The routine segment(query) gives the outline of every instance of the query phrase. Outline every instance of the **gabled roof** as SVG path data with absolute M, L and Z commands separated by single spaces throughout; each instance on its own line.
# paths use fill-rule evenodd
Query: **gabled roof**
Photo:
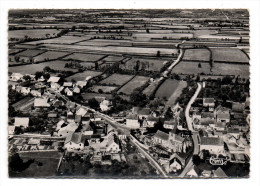
M 204 145 L 210 145 L 219 146 L 223 146 L 224 144 L 223 140 L 219 138 L 213 137 L 201 137 L 201 143 L 199 144 Z
M 225 173 L 221 167 L 218 167 L 214 172 L 214 177 L 227 177 L 226 173 Z
M 230 114 L 228 113 L 218 113 L 217 116 L 218 119 L 230 119 Z
M 81 142 L 82 134 L 83 133 L 71 133 L 73 134 L 69 134 L 66 139 L 65 142 L 65 144 L 71 142 L 76 143 L 77 144 Z
M 148 116 L 147 119 L 147 121 L 153 121 L 158 122 L 159 120 L 160 119 L 152 116 Z
M 202 112 L 201 115 L 202 118 L 214 118 L 214 113 L 208 112 Z
M 70 87 L 74 84 L 71 82 L 64 82 L 63 86 L 66 87 Z
M 125 119 L 138 120 L 138 116 L 135 114 L 130 114 L 132 115 L 127 115 L 129 116 Z
M 149 115 L 150 113 L 150 109 L 148 108 L 137 107 L 133 107 L 133 112 L 134 114 L 143 115 Z
M 34 106 L 37 107 L 50 107 L 50 105 L 51 104 L 47 103 L 47 99 L 43 98 L 35 98 L 34 102 Z
M 214 103 L 215 99 L 214 101 L 214 98 L 203 98 L 203 103 L 207 104 Z
M 60 77 L 51 76 L 48 80 L 47 82 L 55 83 L 59 82 L 60 78 Z
M 87 110 L 82 107 L 81 107 L 76 111 L 76 115 L 84 116 L 87 112 Z
M 159 130 L 155 133 L 154 137 L 157 138 L 159 138 L 166 141 L 167 139 L 168 141 L 169 136 L 170 135 L 166 133 Z

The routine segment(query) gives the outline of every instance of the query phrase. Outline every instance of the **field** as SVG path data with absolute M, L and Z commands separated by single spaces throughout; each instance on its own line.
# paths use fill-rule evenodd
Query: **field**
M 183 61 L 179 62 L 172 70 L 171 73 L 182 74 L 198 74 L 203 73 L 207 74 L 211 73 L 210 70 L 210 64 L 208 63 L 200 63 L 201 64 L 201 68 L 198 67 L 199 63 L 199 62 L 188 62 Z
M 113 74 L 107 78 L 101 81 L 100 84 L 111 85 L 120 86 L 127 82 L 128 81 L 133 77 L 133 75 L 129 75 L 117 74 L 115 73 Z
M 136 66 L 136 62 L 138 61 L 140 62 L 139 69 L 139 70 L 143 69 L 149 71 L 160 71 L 164 65 L 163 63 L 167 60 L 157 59 L 153 59 L 137 58 L 132 58 L 132 59 L 128 61 L 124 64 L 120 64 L 120 67 L 121 69 L 134 70 Z
M 44 50 L 29 49 L 24 51 L 23 51 L 15 55 L 17 55 L 17 56 L 32 57 L 36 56 L 45 52 Z
M 149 77 L 141 76 L 135 76 L 132 80 L 122 87 L 118 92 L 119 93 L 123 93 L 127 95 L 130 95 L 136 88 L 140 87 L 146 83 L 150 78 Z
M 83 93 L 81 94 L 84 100 L 88 100 L 96 97 L 105 97 L 107 99 L 112 99 L 112 94 L 106 94 L 92 93 Z
M 76 81 L 85 81 L 86 77 L 91 76 L 91 77 L 95 77 L 101 74 L 103 72 L 92 71 L 86 70 L 88 71 L 85 71 L 81 73 L 77 73 L 73 75 L 66 78 L 67 81 L 71 81 L 73 79 Z
M 210 61 L 210 51 L 207 49 L 186 49 L 184 55 L 183 60 L 190 61 Z
M 159 88 L 155 94 L 155 97 L 162 98 L 167 98 L 165 99 L 170 100 L 170 97 L 173 101 L 173 97 L 172 99 L 171 97 L 178 88 L 180 83 L 180 81 L 169 79 L 168 79 L 163 82 L 163 83 Z M 180 87 L 184 87 L 182 86 L 184 85 L 182 82 L 183 85 L 180 85 Z
M 10 54 L 8 55 L 13 54 L 23 51 L 23 49 L 8 49 L 8 54 Z
M 31 159 L 34 159 L 34 161 L 28 168 L 23 171 L 19 173 L 10 172 L 10 177 L 34 177 L 32 178 L 41 177 L 49 177 L 56 176 L 56 172 L 61 155 L 59 152 L 29 152 L 27 153 L 21 153 L 19 154 L 25 163 L 26 162 Z M 39 161 L 40 162 L 42 163 L 42 166 L 38 166 Z
M 22 39 L 26 37 L 24 36 L 27 36 L 31 38 L 47 38 L 46 35 L 46 34 L 50 34 L 50 36 L 56 36 L 56 34 L 60 32 L 59 30 L 55 29 L 29 29 L 31 30 L 27 29 L 29 30 L 16 30 L 8 31 L 8 36 L 9 40 L 11 38 L 17 38 Z
M 116 62 L 120 61 L 124 59 L 124 57 L 120 56 L 114 56 L 110 55 L 108 56 L 102 60 L 109 62 Z
M 177 87 L 173 93 L 169 98 L 167 102 L 166 101 L 166 105 L 172 106 L 173 105 L 174 105 L 178 97 L 182 94 L 182 90 L 186 87 L 187 87 L 187 82 L 185 81 L 180 81 Z
M 69 54 L 70 53 L 65 52 L 49 51 L 48 51 L 44 53 L 39 55 L 36 57 L 34 59 L 35 62 L 44 61 L 46 60 L 44 59 L 48 60 L 52 60 L 57 59 Z
M 160 79 L 156 79 L 155 81 L 149 84 L 149 86 L 144 89 L 143 94 L 148 95 L 146 96 L 151 96 L 152 94 L 156 89 L 160 81 Z
M 234 62 L 249 63 L 249 60 L 246 54 L 241 51 L 241 50 L 233 48 L 213 48 L 209 49 L 212 51 L 212 57 L 214 61 L 223 62 Z
M 110 93 L 117 88 L 119 87 L 111 86 L 103 86 L 95 85 L 91 87 L 88 89 L 94 92 L 99 93 L 101 91 L 104 93 Z
M 71 44 L 85 40 L 91 39 L 90 38 L 90 36 L 84 36 L 80 37 L 76 36 L 61 36 L 61 37 L 50 39 L 34 41 L 25 43 L 26 44 L 35 45 L 39 44 L 43 44 L 47 43 L 46 44 L 50 43 L 57 44 Z
M 105 56 L 106 55 L 92 54 L 88 54 L 78 53 L 74 53 L 64 58 L 65 59 L 69 60 L 70 59 L 78 61 L 89 62 L 95 62 L 99 60 Z
M 156 48 L 152 48 L 132 47 L 121 47 L 113 46 L 105 47 L 99 46 L 101 47 L 95 46 L 81 46 L 77 45 L 53 44 L 43 44 L 42 46 L 51 48 L 67 50 L 72 51 L 72 50 L 77 51 L 85 51 L 83 52 L 89 51 L 93 51 L 107 53 L 111 53 L 116 54 L 114 53 L 127 54 L 146 55 L 156 56 L 158 50 L 159 51 L 160 51 L 161 56 L 172 56 L 172 54 L 176 54 L 178 50 L 174 49 Z
M 180 74 L 199 74 L 201 73 L 215 75 L 238 75 L 246 77 L 249 77 L 249 65 L 243 64 L 232 64 L 224 63 L 226 64 L 216 62 L 215 61 L 214 66 L 212 69 L 212 73 L 210 70 L 210 64 L 208 63 L 200 63 L 201 64 L 201 68 L 198 67 L 199 63 L 199 62 L 186 62 L 182 61 L 177 65 L 175 66 L 171 72 L 171 73 Z
M 44 67 L 48 66 L 52 69 L 57 70 L 71 71 L 76 72 L 77 70 L 78 69 L 64 68 L 66 61 L 56 60 L 58 61 L 52 61 L 36 64 L 31 64 L 19 66 L 10 67 L 8 68 L 9 72 L 15 72 L 23 74 L 35 74 L 35 72 L 40 71 L 41 71 L 45 68 Z

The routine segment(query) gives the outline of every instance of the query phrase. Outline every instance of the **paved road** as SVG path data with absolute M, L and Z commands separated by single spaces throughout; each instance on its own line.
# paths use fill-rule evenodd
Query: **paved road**
M 185 113 L 186 122 L 189 130 L 192 132 L 192 138 L 194 146 L 193 153 L 185 167 L 182 172 L 179 176 L 180 177 L 184 177 L 186 175 L 188 171 L 190 171 L 193 165 L 192 157 L 193 155 L 197 155 L 199 152 L 199 145 L 198 136 L 198 132 L 194 131 L 192 123 L 193 123 L 189 113 L 190 112 L 190 108 L 193 103 L 196 99 L 198 95 L 201 90 L 202 87 L 200 83 L 198 83 L 198 86 L 196 91 L 193 96 L 190 100 L 186 108 Z

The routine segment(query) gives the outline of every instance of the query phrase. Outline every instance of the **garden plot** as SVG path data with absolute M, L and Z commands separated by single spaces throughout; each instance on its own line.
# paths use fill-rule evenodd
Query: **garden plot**
M 91 87 L 90 86 L 89 90 L 96 93 L 110 93 L 117 88 L 119 87 L 113 86 L 105 86 L 95 85 Z
M 38 62 L 42 61 L 53 60 L 60 58 L 69 54 L 70 53 L 64 52 L 52 51 L 48 51 L 35 57 L 34 58 L 34 62 Z
M 166 100 L 170 100 L 170 97 L 173 101 L 173 97 L 172 99 L 171 97 L 178 88 L 178 87 L 180 83 L 180 81 L 170 79 L 166 79 L 163 83 L 159 88 L 155 94 L 155 97 L 161 98 L 165 98 Z M 184 85 L 179 86 L 181 87 Z
M 64 59 L 67 60 L 84 61 L 82 62 L 95 62 L 103 58 L 104 56 L 105 58 L 105 55 L 93 54 L 76 53 L 75 53 L 74 53 L 70 55 L 65 57 Z
M 56 70 L 71 71 L 75 72 L 78 71 L 77 69 L 65 68 L 66 61 L 56 60 L 58 61 L 52 61 L 36 64 L 32 64 L 17 66 L 10 67 L 8 68 L 9 72 L 15 73 L 28 74 L 34 74 L 38 71 L 43 71 L 43 69 L 47 66 L 48 66 L 52 69 Z
M 183 59 L 185 61 L 210 61 L 210 51 L 207 49 L 186 49 L 184 54 Z
M 249 63 L 249 59 L 247 55 L 239 49 L 235 48 L 210 48 L 210 49 L 212 52 L 212 57 L 215 63 L 216 62 L 234 62 Z
M 182 94 L 182 90 L 186 87 L 187 87 L 187 82 L 185 81 L 179 81 L 179 84 L 178 85 L 172 94 L 169 98 L 167 102 L 166 101 L 166 105 L 172 106 L 173 105 L 174 105 L 178 97 Z
M 139 62 L 139 70 L 154 71 L 160 71 L 163 66 L 164 66 L 167 61 L 165 60 L 160 59 L 156 59 L 138 58 L 132 58 L 132 59 L 128 61 L 124 64 L 120 64 L 120 68 L 122 69 L 129 70 L 135 70 L 138 60 Z
M 148 81 L 149 81 L 150 78 L 149 77 L 141 76 L 135 76 L 132 80 L 122 87 L 118 92 L 118 93 L 122 93 L 126 95 L 131 95 L 135 89 L 142 86 Z
M 28 29 L 24 30 L 14 30 L 8 31 L 8 37 L 9 39 L 13 38 L 24 39 L 25 37 L 36 38 L 47 38 L 49 37 L 56 36 L 56 34 L 60 32 L 59 30 L 55 29 Z
M 66 80 L 70 82 L 73 78 L 75 81 L 85 81 L 86 77 L 91 76 L 91 77 L 95 77 L 103 73 L 101 72 L 96 71 L 92 71 L 86 70 L 88 71 L 85 71 L 81 73 L 77 73 L 73 75 L 66 78 Z
M 101 81 L 99 84 L 104 85 L 110 85 L 121 86 L 131 79 L 133 76 L 134 75 L 130 75 L 118 74 L 115 73 L 113 74 L 107 78 Z

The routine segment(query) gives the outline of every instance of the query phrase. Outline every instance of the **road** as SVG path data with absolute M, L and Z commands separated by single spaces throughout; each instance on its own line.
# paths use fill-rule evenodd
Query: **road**
M 198 86 L 194 94 L 190 100 L 185 110 L 185 116 L 188 129 L 192 132 L 192 138 L 194 147 L 192 156 L 191 156 L 182 172 L 179 176 L 180 177 L 184 177 L 187 173 L 192 168 L 193 164 L 192 157 L 193 155 L 197 155 L 199 152 L 199 147 L 198 132 L 194 131 L 192 123 L 193 123 L 192 119 L 189 114 L 191 106 L 194 102 L 196 99 L 202 88 L 201 84 L 199 83 L 197 83 Z
M 163 76 L 163 77 L 167 77 L 169 73 L 170 73 L 174 66 L 175 66 L 179 63 L 183 56 L 184 52 L 184 50 L 182 49 L 180 49 L 180 53 L 178 57 L 163 73 L 162 72 Z

